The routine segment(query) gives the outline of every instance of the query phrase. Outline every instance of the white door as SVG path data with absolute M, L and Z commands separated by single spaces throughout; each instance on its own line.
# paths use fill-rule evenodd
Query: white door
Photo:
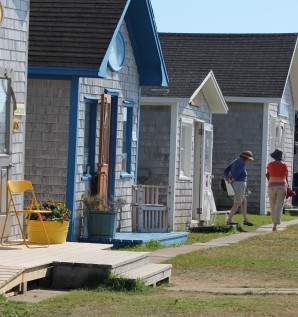
M 195 157 L 194 162 L 194 175 L 193 198 L 193 220 L 205 222 L 210 220 L 211 206 L 210 200 L 212 200 L 213 195 L 211 187 L 212 181 L 212 162 L 213 140 L 213 126 L 210 124 L 202 122 L 197 122 L 195 126 L 195 149 L 194 153 Z
M 7 190 L 6 181 L 10 178 L 11 160 L 11 146 L 12 116 L 12 112 L 10 98 L 10 86 L 9 79 L 5 78 L 4 73 L 0 68 L 0 229 L 2 233 L 2 224 L 7 205 Z

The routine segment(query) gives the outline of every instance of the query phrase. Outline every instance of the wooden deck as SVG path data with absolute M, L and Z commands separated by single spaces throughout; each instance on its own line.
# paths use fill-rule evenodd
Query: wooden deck
M 0 247 L 0 294 L 4 294 L 12 289 L 22 292 L 26 291 L 27 287 L 27 282 L 51 276 L 55 287 L 68 288 L 74 288 L 82 286 L 89 280 L 95 276 L 99 276 L 106 275 L 111 272 L 133 279 L 139 278 L 144 280 L 145 284 L 150 285 L 154 285 L 161 280 L 169 280 L 171 273 L 171 265 L 151 264 L 148 259 L 148 253 L 142 252 L 113 251 L 108 249 L 112 246 L 105 244 L 83 243 L 67 243 L 58 245 L 52 245 L 48 248 L 43 248 L 29 249 L 24 246 L 20 246 Z

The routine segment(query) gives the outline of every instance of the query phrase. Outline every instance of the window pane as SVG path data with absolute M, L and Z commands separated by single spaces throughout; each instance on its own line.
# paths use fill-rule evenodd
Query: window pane
M 84 155 L 83 172 L 85 173 L 89 173 L 90 168 L 89 164 L 90 160 L 90 134 L 91 128 L 90 130 L 91 116 L 91 105 L 88 103 L 86 103 L 85 106 L 85 116 L 84 143 Z
M 186 140 L 187 130 L 186 126 L 182 126 L 181 144 L 180 154 L 181 166 L 181 173 L 182 171 L 184 176 L 185 174 L 186 168 L 185 170 L 186 162 L 186 150 L 185 152 L 186 144 Z
M 122 122 L 122 137 L 123 135 L 122 144 L 122 172 L 126 172 L 127 170 L 127 132 L 127 107 L 123 107 Z
M 210 131 L 206 131 L 205 142 L 205 172 L 207 173 L 211 173 L 211 159 L 212 151 L 211 153 L 212 147 L 212 132 Z
M 8 117 L 7 108 L 7 99 L 8 85 L 8 81 L 5 79 L 0 79 L 0 154 L 8 154 L 8 147 L 7 140 L 8 142 L 7 134 L 6 129 L 7 131 L 7 115 Z

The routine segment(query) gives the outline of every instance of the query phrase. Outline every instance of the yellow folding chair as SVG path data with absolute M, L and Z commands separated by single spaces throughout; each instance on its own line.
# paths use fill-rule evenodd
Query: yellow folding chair
M 41 214 L 47 213 L 51 213 L 53 211 L 43 210 L 17 210 L 13 197 L 13 196 L 17 194 L 21 194 L 25 192 L 31 192 L 32 200 L 31 204 L 36 206 L 38 208 L 36 197 L 34 192 L 33 187 L 31 182 L 26 180 L 8 180 L 7 184 L 9 196 L 8 208 L 7 206 L 6 216 L 2 233 L 1 241 L 1 245 L 11 246 L 14 245 L 25 244 L 27 248 L 31 248 L 28 243 L 27 238 L 27 234 L 29 221 L 31 214 L 37 214 L 40 221 L 46 238 L 47 244 L 43 246 L 35 246 L 35 248 L 39 247 L 49 247 L 50 243 L 42 218 Z M 15 214 L 20 231 L 22 235 L 22 243 L 14 243 L 10 244 L 6 243 L 4 244 L 4 236 L 8 218 L 10 214 Z M 20 220 L 19 215 L 25 215 L 25 229 L 22 228 L 22 225 Z

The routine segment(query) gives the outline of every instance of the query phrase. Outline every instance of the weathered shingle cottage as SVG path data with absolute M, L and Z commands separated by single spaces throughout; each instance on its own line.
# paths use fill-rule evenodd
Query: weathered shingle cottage
M 178 229 L 185 228 L 185 224 L 201 222 L 205 223 L 210 220 L 213 199 L 211 186 L 212 178 L 213 132 L 213 114 L 228 114 L 228 109 L 213 72 L 209 70 L 199 76 L 192 76 L 191 71 L 186 75 L 183 71 L 186 61 L 174 50 L 165 50 L 164 54 L 170 81 L 169 88 L 147 88 L 142 91 L 140 134 L 139 163 L 138 167 L 139 183 L 147 185 L 169 185 L 170 196 L 169 203 L 169 226 Z M 190 80 L 192 86 L 190 89 L 188 80 Z
M 126 198 L 127 204 L 122 213 L 119 223 L 119 230 L 124 231 L 131 230 L 131 207 L 132 185 L 136 183 L 140 93 L 140 86 L 167 86 L 168 80 L 154 20 L 151 4 L 149 0 L 94 0 L 88 1 L 32 0 L 30 16 L 29 75 L 26 135 L 26 162 L 25 177 L 33 182 L 39 199 L 51 198 L 67 202 L 67 207 L 74 211 L 72 223 L 69 233 L 69 240 L 77 239 L 80 233 L 82 209 L 81 198 L 82 194 L 89 190 L 99 163 L 101 168 L 105 167 L 106 171 L 98 170 L 99 175 L 109 175 L 102 181 L 108 184 L 106 191 L 109 196 L 120 196 Z M 105 156 L 99 153 L 100 137 L 104 145 Z M 104 108 L 107 112 L 106 120 L 99 120 Z M 99 158 L 105 157 L 106 161 L 99 162 Z M 105 133 L 100 134 L 100 127 Z
M 289 181 L 292 182 L 294 147 L 294 114 L 298 109 L 298 67 L 297 34 L 181 34 L 159 33 L 162 47 L 170 76 L 170 90 L 162 90 L 167 98 L 174 98 L 190 96 L 197 87 L 199 80 L 205 77 L 208 72 L 212 70 L 217 80 L 229 109 L 229 115 L 213 114 L 212 119 L 214 130 L 213 173 L 213 190 L 218 207 L 228 208 L 232 203 L 224 197 L 218 187 L 225 166 L 244 150 L 249 149 L 254 153 L 256 161 L 248 167 L 249 178 L 248 187 L 253 192 L 249 200 L 249 211 L 263 214 L 270 209 L 266 196 L 266 166 L 270 159 L 269 153 L 278 147 L 284 150 L 290 170 Z M 192 199 L 183 202 L 182 209 L 188 209 Z M 150 96 L 154 97 L 155 92 L 151 90 Z M 156 97 L 162 97 L 157 90 Z M 196 174 L 190 173 L 191 178 Z M 173 73 L 171 68 L 176 69 Z
M 2 233 L 5 216 L 7 201 L 6 181 L 11 178 L 16 179 L 22 179 L 24 168 L 24 134 L 25 126 L 24 107 L 26 99 L 27 83 L 27 59 L 28 37 L 29 5 L 29 1 L 24 0 L 20 1 L 0 1 L 0 232 Z M 13 217 L 9 219 L 11 226 L 7 226 L 6 234 L 10 237 L 15 239 L 18 233 L 17 226 L 13 226 L 17 220 Z M 17 198 L 19 208 L 22 204 L 21 197 Z

